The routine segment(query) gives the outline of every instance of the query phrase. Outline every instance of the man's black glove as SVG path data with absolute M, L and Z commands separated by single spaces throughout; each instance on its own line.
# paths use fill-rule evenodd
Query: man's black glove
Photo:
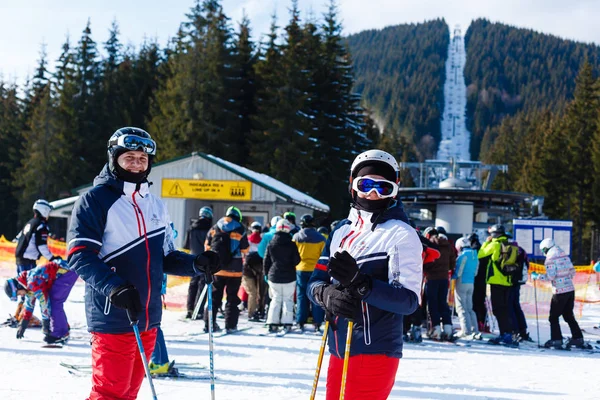
M 360 300 L 351 294 L 339 284 L 333 285 L 322 285 L 316 288 L 313 294 L 317 301 L 326 312 L 326 313 L 349 319 L 354 319 L 354 316 L 360 311 Z
M 112 290 L 109 296 L 110 301 L 115 307 L 126 310 L 129 318 L 131 322 L 136 322 L 139 320 L 138 316 L 142 311 L 142 306 L 140 296 L 138 290 L 132 284 L 128 284 L 119 286 Z
M 221 269 L 219 256 L 215 251 L 208 250 L 196 256 L 194 262 L 194 266 L 196 270 L 202 272 L 206 275 L 213 275 Z
M 48 319 L 46 320 L 42 320 L 42 331 L 44 335 L 49 335 L 50 333 L 50 320 Z
M 29 324 L 30 320 L 22 319 L 19 324 L 18 327 L 17 331 L 16 336 L 17 339 L 21 339 L 24 337 L 24 333 L 26 330 Z
M 355 259 L 346 251 L 342 252 L 336 252 L 330 259 L 328 265 L 328 272 L 331 277 L 339 282 L 344 287 L 348 289 L 352 295 L 362 299 L 364 297 L 369 294 L 372 287 L 372 278 L 360 272 Z

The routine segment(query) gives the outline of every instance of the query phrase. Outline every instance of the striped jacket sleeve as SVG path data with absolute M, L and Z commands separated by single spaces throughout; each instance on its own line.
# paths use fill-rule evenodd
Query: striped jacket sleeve
M 83 195 L 78 199 L 72 212 L 71 221 L 67 237 L 68 245 L 68 257 L 69 267 L 73 270 L 88 284 L 97 291 L 108 297 L 113 289 L 126 283 L 97 256 L 102 246 L 102 240 L 106 222 L 107 212 L 98 199 L 99 193 L 92 190 Z

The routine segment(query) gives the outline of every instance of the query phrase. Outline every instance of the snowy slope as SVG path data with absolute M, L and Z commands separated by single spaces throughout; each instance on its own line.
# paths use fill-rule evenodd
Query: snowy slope
M 469 145 L 470 141 L 470 133 L 467 131 L 465 123 L 466 103 L 466 87 L 464 77 L 464 69 L 466 61 L 466 54 L 464 40 L 459 27 L 456 27 L 449 45 L 448 52 L 448 57 L 446 63 L 446 78 L 444 86 L 444 110 L 441 123 L 442 137 L 437 155 L 437 160 L 448 160 L 452 158 L 457 161 L 470 161 Z
M 588 399 L 598 398 L 600 387 L 597 377 L 600 356 L 562 352 L 551 353 L 534 350 L 511 349 L 482 344 L 470 348 L 456 347 L 452 345 L 431 343 L 425 346 L 406 345 L 394 388 L 390 399 Z M 257 336 L 266 329 L 258 324 L 252 329 L 241 334 L 215 339 L 215 366 L 217 371 L 216 398 L 220 400 L 265 399 L 305 400 L 309 398 L 320 341 L 320 337 L 292 334 L 282 338 L 273 338 Z M 40 349 L 42 334 L 38 329 L 28 329 L 25 340 L 15 340 L 15 328 L 0 328 L 0 399 L 44 400 L 85 399 L 90 390 L 90 378 L 72 376 L 63 368 L 58 365 L 59 361 L 74 363 L 90 363 L 90 348 L 84 328 L 83 286 L 79 281 L 66 305 L 71 325 L 78 328 L 72 330 L 73 340 L 63 349 Z M 192 335 L 201 331 L 203 323 L 188 323 L 180 321 L 182 312 L 166 311 L 163 325 L 171 358 L 179 362 L 201 362 L 208 365 L 208 343 L 206 335 Z M 171 381 L 159 380 L 154 383 L 160 399 L 210 399 L 210 387 L 208 381 Z M 581 325 L 588 330 L 600 321 L 600 305 L 590 305 L 583 313 L 588 317 Z M 14 310 L 15 305 L 3 294 L 0 298 L 0 315 L 6 315 Z M 150 400 L 150 389 L 145 381 L 138 398 Z M 323 399 L 326 368 L 323 368 L 318 399 Z M 548 339 L 547 322 L 541 322 L 542 338 Z M 530 331 L 535 336 L 535 321 L 529 321 Z

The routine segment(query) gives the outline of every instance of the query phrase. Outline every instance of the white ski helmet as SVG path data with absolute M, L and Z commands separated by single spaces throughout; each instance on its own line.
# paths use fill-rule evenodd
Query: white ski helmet
M 555 243 L 553 239 L 549 238 L 546 238 L 540 242 L 540 243 L 539 247 L 543 254 L 546 254 L 548 250 L 555 246 Z
M 294 226 L 292 223 L 285 219 L 281 219 L 277 222 L 276 227 L 276 231 L 279 232 L 283 232 L 290 233 Z
M 34 203 L 33 208 L 34 211 L 38 211 L 41 216 L 46 219 L 48 218 L 50 213 L 53 208 L 46 200 L 42 199 L 39 199 Z
M 395 172 L 397 181 L 399 170 L 399 166 L 395 158 L 390 154 L 381 150 L 373 149 L 364 152 L 358 155 L 354 160 L 351 166 L 351 180 L 356 177 L 356 175 L 360 169 L 364 164 L 375 162 L 382 162 L 388 164 Z
M 274 216 L 270 221 L 270 223 L 271 227 L 275 227 L 278 221 L 282 219 L 282 217 L 280 216 Z
M 470 248 L 471 246 L 471 244 L 468 238 L 469 237 L 462 237 L 456 240 L 455 247 L 457 251 L 458 252 L 459 252 L 464 248 Z

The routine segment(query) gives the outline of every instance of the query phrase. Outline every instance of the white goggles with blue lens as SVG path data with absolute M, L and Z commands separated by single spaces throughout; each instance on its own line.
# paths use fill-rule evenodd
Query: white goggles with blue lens
M 131 151 L 142 151 L 149 155 L 156 155 L 156 143 L 152 139 L 146 138 L 141 137 L 136 135 L 122 135 L 115 140 L 109 141 L 109 146 L 113 146 L 116 145 L 127 149 Z
M 377 179 L 366 176 L 364 177 L 358 177 L 354 179 L 352 185 L 352 189 L 363 194 L 368 195 L 372 192 L 375 191 L 379 198 L 386 198 L 395 197 L 398 192 L 398 185 L 394 182 L 384 179 Z

